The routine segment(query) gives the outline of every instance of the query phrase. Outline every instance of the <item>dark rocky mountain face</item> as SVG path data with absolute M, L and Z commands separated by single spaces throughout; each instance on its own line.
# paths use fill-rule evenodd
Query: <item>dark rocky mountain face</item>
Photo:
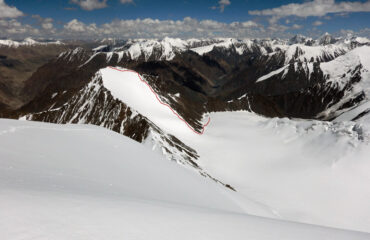
M 0 97 L 1 116 L 17 118 L 25 115 L 27 119 L 57 123 L 87 123 L 102 126 L 130 137 L 140 142 L 153 141 L 169 156 L 177 154 L 183 163 L 199 168 L 196 164 L 197 153 L 174 137 L 165 133 L 148 119 L 125 104 L 113 98 L 109 91 L 103 87 L 98 71 L 108 66 L 118 66 L 134 70 L 141 74 L 162 100 L 169 105 L 196 130 L 200 131 L 202 127 L 201 121 L 204 113 L 215 111 L 249 110 L 270 117 L 287 117 L 330 120 L 335 117 L 335 113 L 321 114 L 334 106 L 340 110 L 351 108 L 366 98 L 366 94 L 356 93 L 352 97 L 348 97 L 354 86 L 362 80 L 363 67 L 355 63 L 345 74 L 346 83 L 342 86 L 333 83 L 325 64 L 345 55 L 353 49 L 368 44 L 352 41 L 341 43 L 337 41 L 333 44 L 329 40 L 324 43 L 296 36 L 290 43 L 276 40 L 257 40 L 239 41 L 231 39 L 221 39 L 198 41 L 185 41 L 177 39 L 165 39 L 161 41 L 128 41 L 122 46 L 106 46 L 92 49 L 79 47 L 62 53 L 37 69 L 24 83 L 24 87 L 17 96 L 24 96 L 19 102 L 29 101 L 16 110 L 4 110 L 7 103 Z M 13 94 L 8 84 L 0 84 L 0 90 L 8 94 Z M 182 97 L 175 101 L 170 97 L 176 93 Z M 3 62 L 8 57 L 2 57 Z
M 31 112 L 42 111 L 48 105 L 45 96 L 61 91 L 73 92 L 83 87 L 100 68 L 111 65 L 122 66 L 153 77 L 156 87 L 163 97 L 168 93 L 182 93 L 182 103 L 174 107 L 197 128 L 196 122 L 203 113 L 209 111 L 221 111 L 225 109 L 235 110 L 240 109 L 251 109 L 255 112 L 269 116 L 282 116 L 312 118 L 325 109 L 333 98 L 340 99 L 341 93 L 332 89 L 325 88 L 325 80 L 320 68 L 320 62 L 329 61 L 349 51 L 354 46 L 338 47 L 336 51 L 326 51 L 325 47 L 320 45 L 322 53 L 310 59 L 305 58 L 305 49 L 294 45 L 293 53 L 289 56 L 289 45 L 277 43 L 275 49 L 271 42 L 262 41 L 242 42 L 233 42 L 226 47 L 221 40 L 190 42 L 185 48 L 179 49 L 173 46 L 167 49 L 165 44 L 156 42 L 152 44 L 152 51 L 148 53 L 141 48 L 135 57 L 130 49 L 136 42 L 127 43 L 122 47 L 114 48 L 106 46 L 102 48 L 108 51 L 89 51 L 78 48 L 73 51 L 68 52 L 43 66 L 29 78 L 21 95 L 36 97 L 29 103 L 21 108 L 23 112 Z M 255 82 L 261 77 L 286 65 L 290 61 L 288 69 L 283 81 L 279 81 L 281 75 L 276 75 L 263 82 Z M 211 50 L 202 55 L 190 50 L 194 47 L 206 47 L 210 45 L 214 45 Z M 306 42 L 307 38 L 296 36 L 289 42 Z M 314 62 L 313 72 L 307 73 L 307 61 Z M 247 93 L 249 103 L 245 105 L 244 100 L 238 98 Z M 167 59 L 168 50 L 173 51 L 173 57 Z M 285 50 L 279 45 L 288 46 Z M 324 38 L 332 37 L 325 34 Z M 199 110 L 193 112 L 194 107 Z
M 34 45 L 16 47 L 0 46 L 0 100 L 2 107 L 0 107 L 0 111 L 13 110 L 21 106 L 31 100 L 35 96 L 26 94 L 23 91 L 25 82 L 29 79 L 36 70 L 53 59 L 55 59 L 60 53 L 73 47 L 73 46 L 61 44 L 53 44 L 49 45 L 42 45 L 32 46 Z

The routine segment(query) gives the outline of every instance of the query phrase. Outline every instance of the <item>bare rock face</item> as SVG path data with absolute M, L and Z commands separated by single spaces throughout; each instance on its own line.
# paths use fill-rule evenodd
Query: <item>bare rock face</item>
M 45 44 L 43 45 L 22 45 L 15 47 L 0 45 L 0 101 L 2 104 L 4 109 L 12 110 L 18 108 L 33 98 L 33 96 L 25 94 L 22 92 L 25 82 L 36 72 L 38 68 L 55 58 L 62 52 L 72 47 L 71 46 L 62 44 Z

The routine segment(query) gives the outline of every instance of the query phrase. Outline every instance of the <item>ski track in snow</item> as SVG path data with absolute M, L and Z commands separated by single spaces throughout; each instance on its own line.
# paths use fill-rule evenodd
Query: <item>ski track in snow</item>
M 195 133 L 199 135 L 203 135 L 204 131 L 205 131 L 205 127 L 209 125 L 210 121 L 210 117 L 209 117 L 207 122 L 202 126 L 202 130 L 199 132 L 197 131 L 185 120 L 169 105 L 161 101 L 158 95 L 150 85 L 144 80 L 143 80 L 138 72 L 131 70 L 124 70 L 109 66 L 111 69 L 122 72 L 131 72 L 137 74 L 137 75 L 140 80 L 141 81 L 147 85 L 150 90 L 155 96 L 159 103 L 169 108 L 172 112 L 174 114 L 182 121 L 186 124 L 188 128 L 189 128 Z

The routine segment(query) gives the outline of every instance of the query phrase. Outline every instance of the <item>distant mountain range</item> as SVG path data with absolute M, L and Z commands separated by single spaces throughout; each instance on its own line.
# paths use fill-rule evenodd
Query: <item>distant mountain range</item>
M 161 40 L 147 39 L 126 40 L 106 39 L 88 42 L 35 41 L 28 38 L 21 42 L 7 40 L 0 42 L 1 68 L 10 76 L 5 76 L 2 81 L 3 86 L 0 90 L 0 105 L 4 115 L 15 116 L 49 111 L 53 108 L 62 106 L 72 99 L 80 96 L 99 70 L 107 66 L 120 66 L 134 70 L 146 76 L 153 88 L 196 129 L 200 129 L 199 121 L 204 113 L 212 111 L 247 110 L 271 117 L 275 116 L 284 117 L 331 120 L 368 100 L 368 92 L 361 80 L 367 77 L 370 67 L 366 57 L 370 48 L 370 40 L 358 37 L 344 38 L 335 38 L 327 33 L 318 39 L 313 39 L 298 35 L 289 40 L 269 39 L 247 39 L 241 40 L 229 38 L 205 39 L 190 39 L 186 40 L 167 38 Z M 14 72 L 24 64 L 29 73 L 24 76 L 14 78 L 13 83 L 9 84 Z M 183 103 L 179 104 L 167 96 L 176 93 L 181 93 Z M 33 62 L 37 54 L 42 60 L 38 59 L 39 65 L 29 66 L 23 62 Z M 22 55 L 31 50 L 23 51 L 27 48 L 38 53 L 32 53 L 26 61 Z M 18 50 L 19 56 L 9 53 L 9 48 Z M 366 114 L 360 112 L 355 118 Z M 64 122 L 72 121 L 67 118 Z

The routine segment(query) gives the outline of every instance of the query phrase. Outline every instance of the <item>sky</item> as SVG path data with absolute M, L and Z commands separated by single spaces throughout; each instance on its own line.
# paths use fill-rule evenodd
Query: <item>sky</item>
M 314 37 L 318 37 L 326 32 L 336 35 L 354 35 L 370 37 L 370 0 L 216 0 L 0 0 L 0 38 L 6 38 L 19 39 L 27 37 L 58 39 L 94 39 L 111 37 L 124 39 L 131 38 L 161 38 L 165 37 L 196 38 L 228 37 L 243 38 L 288 37 L 298 34 Z

